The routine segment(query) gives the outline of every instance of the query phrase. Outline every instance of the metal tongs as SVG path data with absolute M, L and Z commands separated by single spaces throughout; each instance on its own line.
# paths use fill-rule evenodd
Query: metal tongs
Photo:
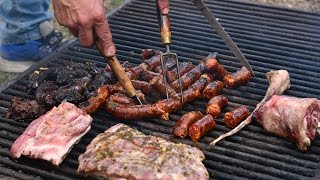
M 169 16 L 168 11 L 165 13 L 161 12 L 159 5 L 159 3 L 164 3 L 164 1 L 169 1 L 167 0 L 156 0 L 156 5 L 158 21 L 161 35 L 162 42 L 165 46 L 166 52 L 161 54 L 161 64 L 163 77 L 164 85 L 165 85 L 166 97 L 169 98 L 168 91 L 168 84 L 166 74 L 166 64 L 169 60 L 174 61 L 175 61 L 176 69 L 177 69 L 178 79 L 180 94 L 181 103 L 183 103 L 182 84 L 180 74 L 178 57 L 176 53 L 170 52 L 171 35 L 170 26 Z

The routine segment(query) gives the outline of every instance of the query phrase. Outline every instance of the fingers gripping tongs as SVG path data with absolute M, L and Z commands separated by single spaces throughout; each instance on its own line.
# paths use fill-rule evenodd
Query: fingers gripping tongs
M 168 91 L 168 84 L 166 74 L 166 63 L 169 61 L 175 61 L 178 77 L 179 86 L 181 101 L 183 104 L 182 88 L 182 84 L 180 74 L 178 57 L 176 53 L 174 53 L 170 52 L 171 34 L 170 28 L 169 13 L 169 4 L 168 6 L 169 1 L 167 0 L 156 0 L 156 4 L 158 21 L 161 35 L 162 42 L 165 46 L 166 50 L 166 52 L 161 54 L 161 63 L 163 78 L 164 83 L 166 92 L 166 97 L 169 98 Z M 164 11 L 163 6 L 167 6 L 165 10 Z

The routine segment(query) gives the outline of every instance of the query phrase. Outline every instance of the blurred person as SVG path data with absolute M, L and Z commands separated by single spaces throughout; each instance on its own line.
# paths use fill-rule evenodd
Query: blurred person
M 47 10 L 50 4 L 50 0 L 0 0 L 0 17 L 4 22 L 0 28 L 0 70 L 8 72 L 21 72 L 51 52 L 61 40 L 61 33 L 55 32 L 48 22 L 53 18 L 52 14 Z M 81 46 L 92 47 L 95 41 L 100 44 L 104 52 L 108 56 L 113 56 L 116 52 L 106 15 L 104 4 L 104 0 L 52 0 L 53 7 L 55 16 L 60 25 L 68 27 L 73 35 L 79 38 Z M 159 7 L 163 14 L 167 14 L 169 10 L 169 4 L 168 0 L 159 0 Z
M 1 21 L 0 28 L 0 71 L 9 72 L 22 72 L 41 59 L 46 56 L 60 44 L 62 40 L 62 35 L 54 30 L 49 21 L 53 19 L 53 15 L 48 10 L 50 4 L 50 0 L 0 0 L 0 17 Z

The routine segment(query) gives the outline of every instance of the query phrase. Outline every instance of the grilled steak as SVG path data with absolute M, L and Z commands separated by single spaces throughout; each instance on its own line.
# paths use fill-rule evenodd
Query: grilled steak
M 265 103 L 261 105 L 259 109 L 255 113 L 256 120 L 261 123 L 265 130 L 276 135 L 286 138 L 290 138 L 291 140 L 295 141 L 299 149 L 299 150 L 306 151 L 308 146 L 310 146 L 311 142 L 315 137 L 317 132 L 318 126 L 320 119 L 320 100 L 313 98 L 300 98 L 285 96 L 279 96 L 275 95 Z
M 117 124 L 96 137 L 87 148 L 85 153 L 81 155 L 80 154 L 78 171 L 99 178 L 104 178 L 109 179 L 114 178 L 137 179 L 188 179 L 192 180 L 201 179 L 208 179 L 209 177 L 208 173 L 205 167 L 201 162 L 204 158 L 204 154 L 196 148 L 186 145 L 169 142 L 161 138 L 148 135 L 146 135 L 123 124 Z
M 59 165 L 75 143 L 79 141 L 81 137 L 87 133 L 91 127 L 92 118 L 74 105 L 68 102 L 64 102 L 57 107 L 55 107 L 50 111 L 30 123 L 28 127 L 19 138 L 15 141 L 11 147 L 11 154 L 13 158 L 18 158 L 22 155 L 37 159 L 42 159 L 50 162 L 54 165 Z

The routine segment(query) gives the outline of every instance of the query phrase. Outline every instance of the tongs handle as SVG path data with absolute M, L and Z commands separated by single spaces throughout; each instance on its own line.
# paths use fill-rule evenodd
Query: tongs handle
M 171 32 L 170 27 L 169 14 L 162 14 L 160 9 L 159 6 L 159 1 L 162 1 L 160 0 L 156 0 L 156 5 L 158 21 L 161 35 L 162 43 L 166 45 L 171 43 Z
M 96 40 L 95 44 L 97 48 L 103 56 L 115 74 L 123 88 L 129 97 L 134 99 L 140 103 L 141 104 L 142 104 L 140 100 L 136 95 L 136 91 L 131 82 L 131 81 L 124 70 L 116 56 L 114 55 L 110 57 L 105 55 L 103 52 L 102 48 L 99 43 L 98 44 Z

